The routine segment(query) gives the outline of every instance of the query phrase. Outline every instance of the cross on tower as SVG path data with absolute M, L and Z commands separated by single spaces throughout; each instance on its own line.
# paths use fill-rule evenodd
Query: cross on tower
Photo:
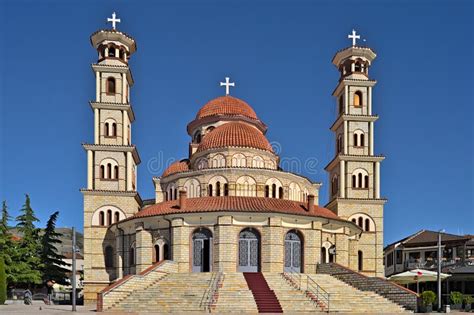
M 356 32 L 353 28 L 352 32 L 353 33 L 347 36 L 349 37 L 347 38 L 352 39 L 352 46 L 356 46 L 356 40 L 359 39 L 360 39 L 360 35 L 356 35 Z
M 112 27 L 115 31 L 116 27 L 116 23 L 120 23 L 121 21 L 121 19 L 117 19 L 116 17 L 116 13 L 114 12 L 113 11 L 112 18 L 107 18 L 107 22 L 111 22 L 112 23 Z
M 220 86 L 225 86 L 226 90 L 226 95 L 229 95 L 230 91 L 230 87 L 235 87 L 235 82 L 230 82 L 230 78 L 229 77 L 225 77 L 225 82 L 220 82 Z

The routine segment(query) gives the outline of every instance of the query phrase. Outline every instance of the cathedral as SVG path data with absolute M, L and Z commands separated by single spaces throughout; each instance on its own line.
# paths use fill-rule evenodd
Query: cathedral
M 333 262 L 372 277 L 384 275 L 383 258 L 383 210 L 385 201 L 380 192 L 380 163 L 385 157 L 374 153 L 374 124 L 379 116 L 373 114 L 372 94 L 376 81 L 370 78 L 369 70 L 376 55 L 373 49 L 357 45 L 358 35 L 353 31 L 349 37 L 353 44 L 337 52 L 331 61 L 341 75 L 332 93 L 337 114 L 330 128 L 334 136 L 334 158 L 325 166 L 330 182 L 329 203 L 320 205 L 319 191 L 322 184 L 280 168 L 280 158 L 265 137 L 268 127 L 258 114 L 258 105 L 230 95 L 229 90 L 233 84 L 228 78 L 220 84 L 225 87 L 225 95 L 216 97 L 203 104 L 196 104 L 196 114 L 185 130 L 189 136 L 189 155 L 172 164 L 158 177 L 153 178 L 155 195 L 153 200 L 142 200 L 137 188 L 137 169 L 141 161 L 138 151 L 132 140 L 132 127 L 135 119 L 130 92 L 135 82 L 128 62 L 137 50 L 134 38 L 117 29 L 118 18 L 113 13 L 111 29 L 99 30 L 91 35 L 91 43 L 97 54 L 97 61 L 91 65 L 96 83 L 95 99 L 89 102 L 93 113 L 94 138 L 92 142 L 83 144 L 87 157 L 87 186 L 81 190 L 84 198 L 84 285 L 86 302 L 93 302 L 102 289 L 128 276 L 141 273 L 161 261 L 173 261 L 177 273 L 248 272 L 276 272 L 315 273 L 318 265 Z

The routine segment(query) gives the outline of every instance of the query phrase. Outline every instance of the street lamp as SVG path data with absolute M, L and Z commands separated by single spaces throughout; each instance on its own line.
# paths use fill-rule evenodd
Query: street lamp
M 442 259 L 441 244 L 441 235 L 444 231 L 444 229 L 438 231 L 438 261 L 437 276 L 438 296 L 438 311 L 441 311 L 441 302 L 442 298 L 441 297 L 442 293 L 441 286 L 441 263 Z

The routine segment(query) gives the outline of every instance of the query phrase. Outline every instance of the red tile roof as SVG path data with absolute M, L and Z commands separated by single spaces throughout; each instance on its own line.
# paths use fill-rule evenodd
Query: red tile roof
M 241 115 L 256 120 L 257 116 L 254 110 L 245 101 L 228 95 L 226 96 L 219 97 L 210 101 L 202 107 L 196 115 L 196 119 L 210 116 L 227 115 Z
M 216 128 L 205 136 L 202 141 L 197 150 L 199 152 L 210 149 L 229 147 L 249 147 L 273 152 L 271 145 L 261 131 L 245 123 L 239 122 L 228 122 Z
M 177 173 L 184 172 L 189 170 L 188 162 L 186 161 L 177 161 L 173 163 L 163 172 L 162 176 L 164 177 Z
M 245 212 L 276 213 L 323 217 L 342 220 L 334 213 L 330 210 L 316 205 L 311 213 L 307 211 L 307 206 L 305 203 L 281 199 L 257 197 L 246 197 L 228 196 L 226 197 L 211 197 L 187 198 L 183 208 L 179 208 L 179 200 L 168 201 L 152 205 L 147 207 L 135 214 L 132 218 L 150 217 L 150 216 L 171 214 L 188 213 L 213 212 L 224 211 Z

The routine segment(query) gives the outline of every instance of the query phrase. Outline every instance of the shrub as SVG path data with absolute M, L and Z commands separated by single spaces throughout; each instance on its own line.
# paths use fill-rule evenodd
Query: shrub
M 427 290 L 428 291 L 424 291 L 421 295 L 423 302 L 423 303 L 425 306 L 432 305 L 435 301 L 437 297 L 437 296 L 433 291 Z
M 453 291 L 450 294 L 450 299 L 452 303 L 453 304 L 457 305 L 458 304 L 462 304 L 463 298 L 463 296 L 461 292 Z
M 474 298 L 472 296 L 468 295 L 463 295 L 463 300 L 466 305 L 468 304 L 472 304 L 474 300 Z
M 7 284 L 6 279 L 5 264 L 4 259 L 1 255 L 0 257 L 0 305 L 3 305 L 5 302 L 7 298 Z

